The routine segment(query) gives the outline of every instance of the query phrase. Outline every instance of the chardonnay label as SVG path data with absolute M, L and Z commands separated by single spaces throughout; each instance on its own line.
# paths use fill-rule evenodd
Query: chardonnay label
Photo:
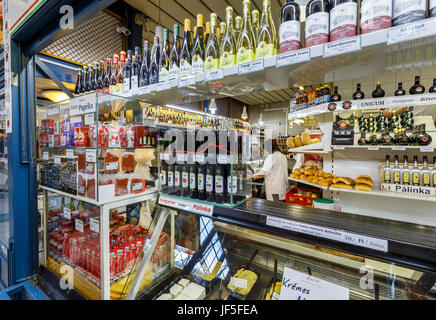
M 361 9 L 361 33 L 363 34 L 383 29 L 390 28 L 392 24 L 392 0 L 367 0 L 362 2 Z
M 234 54 L 231 54 L 227 52 L 224 52 L 220 60 L 220 64 L 222 68 L 228 67 L 236 64 L 236 58 Z
M 243 47 L 242 47 L 238 50 L 237 59 L 237 64 L 240 64 L 254 60 L 254 51 L 252 50 L 247 49 Z
M 192 74 L 199 74 L 204 72 L 204 63 L 203 59 L 199 56 L 195 55 L 193 58 L 192 69 Z
M 267 44 L 265 43 L 267 42 L 263 41 L 259 43 L 256 52 L 256 59 L 260 59 L 269 57 L 274 55 L 274 45 L 272 44 Z
M 327 43 L 329 39 L 329 13 L 325 12 L 318 12 L 311 15 L 306 19 L 305 26 L 306 48 L 316 45 Z
M 190 63 L 184 59 L 181 59 L 180 62 L 180 77 L 186 77 L 191 75 L 192 73 L 192 67 Z
M 179 78 L 180 70 L 177 64 L 175 63 L 171 63 L 170 65 L 169 76 L 169 80 L 174 80 Z
M 346 2 L 348 3 L 343 3 L 333 8 L 330 12 L 330 41 L 335 41 L 354 36 L 356 35 L 357 25 L 357 3 L 351 2 Z
M 168 69 L 162 66 L 160 66 L 159 73 L 159 81 L 161 82 L 165 82 L 169 81 L 169 75 L 170 77 L 169 71 Z
M 210 56 L 206 58 L 205 65 L 205 72 L 208 72 L 213 71 L 219 69 L 219 60 L 216 58 L 212 58 L 214 57 Z

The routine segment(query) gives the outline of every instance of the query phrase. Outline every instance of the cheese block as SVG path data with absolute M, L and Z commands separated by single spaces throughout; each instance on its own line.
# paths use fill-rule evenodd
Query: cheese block
M 190 280 L 184 278 L 180 280 L 179 279 L 178 285 L 182 286 L 181 287 L 185 288 L 189 285 L 190 281 Z
M 191 282 L 182 292 L 182 294 L 189 297 L 193 300 L 203 300 L 206 296 L 206 291 L 204 287 L 193 282 Z
M 155 300 L 173 300 L 173 298 L 171 294 L 163 294 L 160 296 Z
M 173 297 L 177 297 L 183 290 L 183 287 L 177 284 L 173 285 L 170 289 L 170 293 Z

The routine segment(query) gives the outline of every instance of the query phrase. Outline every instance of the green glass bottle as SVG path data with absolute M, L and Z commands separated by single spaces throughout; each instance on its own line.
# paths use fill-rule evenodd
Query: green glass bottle
M 243 0 L 243 12 L 244 16 L 243 25 L 240 33 L 239 40 L 237 46 L 237 62 L 238 64 L 247 62 L 251 61 L 255 59 L 255 41 L 253 37 L 251 21 L 250 6 L 250 0 Z
M 159 82 L 164 82 L 169 81 L 170 65 L 170 49 L 169 36 L 169 32 L 167 28 L 165 28 L 164 31 L 164 41 L 162 50 L 160 58 L 159 75 Z
M 198 13 L 197 18 L 197 25 L 195 38 L 193 43 L 192 54 L 192 74 L 199 74 L 204 72 L 205 49 L 204 33 L 203 22 L 203 15 Z
M 253 30 L 256 46 L 257 48 L 257 40 L 259 35 L 260 23 L 260 12 L 256 9 L 252 11 L 252 22 Z
M 180 70 L 179 71 L 180 53 L 181 47 L 179 35 L 179 25 L 175 23 L 174 28 L 174 33 L 173 44 L 170 55 L 170 68 L 169 66 L 170 71 L 169 80 L 174 80 L 179 78 L 179 74 Z
M 277 52 L 277 35 L 271 12 L 271 0 L 263 0 L 263 8 L 258 40 L 258 44 L 256 50 L 256 59 L 266 58 L 275 55 Z
M 234 31 L 235 43 L 237 44 L 239 40 L 240 35 L 242 27 L 243 20 L 241 16 L 236 16 L 235 21 Z
M 190 19 L 186 19 L 185 22 L 185 26 L 184 37 L 180 54 L 180 77 L 186 77 L 191 75 L 192 73 L 192 60 L 191 49 L 192 45 L 191 36 L 191 23 Z
M 231 66 L 236 64 L 236 47 L 234 35 L 233 30 L 233 8 L 229 6 L 226 9 L 226 32 L 223 40 L 221 45 L 220 58 L 220 65 L 222 68 Z
M 208 72 L 219 69 L 219 60 L 220 56 L 219 43 L 217 32 L 217 14 L 213 13 L 210 15 L 211 23 L 211 29 L 209 39 L 207 44 L 206 53 L 205 67 L 205 71 Z

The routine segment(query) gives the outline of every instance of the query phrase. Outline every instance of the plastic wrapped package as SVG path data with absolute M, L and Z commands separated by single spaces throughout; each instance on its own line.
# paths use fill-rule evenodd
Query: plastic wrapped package
M 144 192 L 145 186 L 145 180 L 141 178 L 141 176 L 135 174 L 131 176 L 130 187 L 130 193 L 133 194 L 138 194 Z
M 80 196 L 86 196 L 87 185 L 86 184 L 87 181 L 85 175 L 83 174 L 78 174 L 78 181 L 77 188 L 79 197 Z
M 135 132 L 133 126 L 128 126 L 127 130 L 128 148 L 135 148 Z
M 129 175 L 127 174 L 122 174 L 118 176 L 115 181 L 115 196 L 121 196 L 129 194 L 129 181 L 130 183 Z
M 97 143 L 98 133 L 97 127 L 94 125 L 90 125 L 89 128 L 89 146 L 94 148 L 97 147 Z
M 115 123 L 113 123 L 108 125 L 109 141 L 109 142 L 108 146 L 111 147 L 115 148 L 119 148 L 121 147 L 120 134 L 119 129 L 119 125 Z
M 101 123 L 98 132 L 98 145 L 100 148 L 109 146 L 109 133 L 107 125 Z
M 86 185 L 87 183 L 86 196 L 91 199 L 96 199 L 96 180 L 95 175 L 88 175 Z
M 134 153 L 132 152 L 124 152 L 122 158 L 122 171 L 125 172 L 131 172 L 135 170 L 135 160 Z
M 86 152 L 83 150 L 79 150 L 77 151 L 78 161 L 78 169 L 79 173 L 86 173 Z
M 74 146 L 77 147 L 88 147 L 90 146 L 89 135 L 89 128 L 87 127 L 75 127 L 74 134 Z
M 115 154 L 112 152 L 108 151 L 105 156 L 104 161 L 104 172 L 105 174 L 118 173 L 119 171 L 119 157 Z

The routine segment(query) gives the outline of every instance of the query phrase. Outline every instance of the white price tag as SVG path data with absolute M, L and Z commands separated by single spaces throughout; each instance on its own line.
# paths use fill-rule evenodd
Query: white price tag
M 345 146 L 334 146 L 332 147 L 336 150 L 345 150 Z
M 90 230 L 94 232 L 99 233 L 100 231 L 100 226 L 99 221 L 98 219 L 90 218 Z
M 247 287 L 247 281 L 246 279 L 242 279 L 234 277 L 231 277 L 230 282 L 230 286 L 237 288 L 246 289 Z
M 85 117 L 85 124 L 86 126 L 90 125 L 94 125 L 95 123 L 95 117 L 93 113 L 89 114 L 86 114 Z
M 61 157 L 59 156 L 55 156 L 54 159 L 54 163 L 57 164 L 61 164 Z
M 151 90 L 150 86 L 142 86 L 144 87 L 139 87 L 137 91 L 138 95 L 143 95 L 150 94 L 150 88 Z
M 387 44 L 390 45 L 398 43 L 405 41 L 413 40 L 425 37 L 433 36 L 436 28 L 436 18 L 427 19 L 412 23 L 407 24 L 394 28 L 388 29 L 388 39 Z
M 50 109 L 49 109 L 47 113 L 48 113 L 48 116 L 50 116 L 54 115 L 59 114 L 59 107 L 55 107 Z
M 70 208 L 66 207 L 64 207 L 63 210 L 63 217 L 66 219 L 71 220 L 71 212 Z
M 83 221 L 79 219 L 75 219 L 75 230 L 80 231 L 78 232 L 84 233 L 84 223 Z
M 165 91 L 171 89 L 171 82 L 169 81 L 165 82 L 161 82 L 157 84 L 156 85 L 156 91 Z
M 259 59 L 261 60 L 257 60 L 241 64 L 238 65 L 238 74 L 240 75 L 247 74 L 264 70 L 264 59 Z
M 368 149 L 370 151 L 378 151 L 380 148 L 377 146 L 369 146 Z
M 179 80 L 178 87 L 180 88 L 190 86 L 192 86 L 196 84 L 196 79 L 195 74 L 194 76 L 190 76 L 181 78 Z
M 219 80 L 223 79 L 223 73 L 222 69 L 218 69 L 213 71 L 207 72 L 205 74 L 205 82 L 207 82 Z
M 276 66 L 277 68 L 290 65 L 301 63 L 305 62 L 310 61 L 310 49 L 304 49 L 300 50 L 294 51 L 287 53 L 281 54 L 277 56 Z
M 324 53 L 323 58 L 344 54 L 361 50 L 361 38 L 360 36 L 357 36 L 353 37 L 338 41 L 324 44 Z
M 434 152 L 434 147 L 430 146 L 424 146 L 426 147 L 421 147 L 420 150 L 420 152 L 426 153 L 430 153 Z
M 91 149 L 87 149 L 89 150 L 86 150 L 86 162 L 92 163 L 96 163 L 96 150 Z
M 132 97 L 133 95 L 133 90 L 131 89 L 127 89 L 129 90 L 124 90 L 123 93 L 124 96 L 127 97 Z
M 71 125 L 74 126 L 75 123 L 82 123 L 82 117 L 80 116 L 74 116 L 76 117 L 71 117 L 70 120 Z
M 43 112 L 39 113 L 39 119 L 43 120 L 47 119 L 47 112 Z
M 44 161 L 48 161 L 49 159 L 49 152 L 43 152 L 43 159 Z
M 66 158 L 69 159 L 74 159 L 74 150 L 72 149 L 67 149 L 66 152 Z
M 392 149 L 394 151 L 406 151 L 406 147 L 404 146 L 393 146 Z

